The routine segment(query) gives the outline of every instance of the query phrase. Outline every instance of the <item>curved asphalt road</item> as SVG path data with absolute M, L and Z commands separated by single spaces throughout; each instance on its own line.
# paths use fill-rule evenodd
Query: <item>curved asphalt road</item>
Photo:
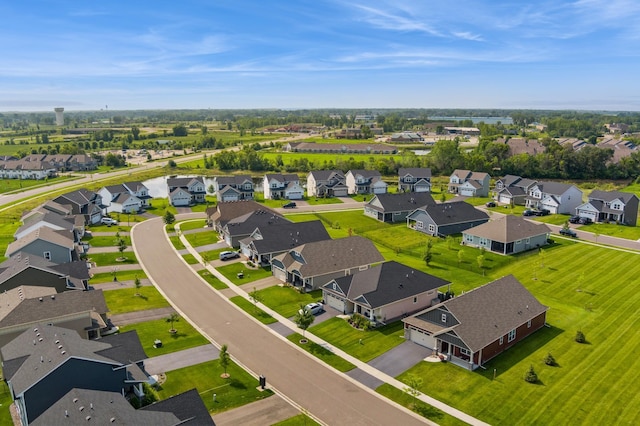
M 414 414 L 391 403 L 338 374 L 293 347 L 255 322 L 212 291 L 175 253 L 164 233 L 161 217 L 137 224 L 132 230 L 131 234 L 135 252 L 146 273 L 178 311 L 182 312 L 208 336 L 219 344 L 227 344 L 232 355 L 253 372 L 264 375 L 268 383 L 326 424 L 373 425 L 417 425 L 427 423 Z

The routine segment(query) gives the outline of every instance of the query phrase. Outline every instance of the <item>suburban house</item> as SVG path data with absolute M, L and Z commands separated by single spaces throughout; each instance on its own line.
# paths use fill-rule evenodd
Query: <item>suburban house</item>
M 434 204 L 428 204 L 418 208 L 411 212 L 407 217 L 407 226 L 418 231 L 434 236 L 446 236 L 460 233 L 475 226 L 488 222 L 489 218 L 488 214 L 463 201 L 462 201 Z
M 414 143 L 421 142 L 424 140 L 422 136 L 415 132 L 403 131 L 405 132 L 396 133 L 392 134 L 389 140 L 390 142 L 399 143 Z
M 24 286 L 0 293 L 0 347 L 4 346 L 26 330 L 44 322 L 68 329 L 74 330 L 84 339 L 95 339 L 101 337 L 101 331 L 105 332 L 109 330 L 107 314 L 108 311 L 102 290 L 88 291 L 75 291 L 56 294 L 55 289 L 38 286 Z
M 208 225 L 214 228 L 219 234 L 223 230 L 225 225 L 231 220 L 257 210 L 267 210 L 273 214 L 280 214 L 252 200 L 241 200 L 243 201 L 219 202 L 215 205 L 206 209 L 207 221 Z
M 335 196 L 340 197 L 348 195 L 348 189 L 346 185 L 346 179 L 344 173 L 339 170 L 319 170 L 317 171 L 311 171 L 307 176 L 307 181 L 306 188 L 308 197 L 331 197 Z
M 5 256 L 10 257 L 20 252 L 42 257 L 54 263 L 61 264 L 78 260 L 78 256 L 72 232 L 66 231 L 56 231 L 48 227 L 41 227 L 10 243 L 6 249 Z
M 0 292 L 9 290 L 23 286 L 37 286 L 53 288 L 58 294 L 68 290 L 87 290 L 90 277 L 87 263 L 83 261 L 72 261 L 58 264 L 48 260 L 39 255 L 30 254 L 26 252 L 17 252 L 0 264 Z
M 535 155 L 540 153 L 544 153 L 546 150 L 545 146 L 541 144 L 538 140 L 534 139 L 520 138 L 510 138 L 506 140 L 504 139 L 497 139 L 495 143 L 503 143 L 507 145 L 509 149 L 509 156 L 519 155 L 522 154 Z
M 4 179 L 32 179 L 39 180 L 56 176 L 56 169 L 53 165 L 46 161 L 27 161 L 23 159 L 12 161 L 0 161 L 0 177 Z
M 469 170 L 455 169 L 449 179 L 448 192 L 463 196 L 478 197 L 489 197 L 490 178 L 489 174 L 482 172 L 473 172 Z
M 190 206 L 199 203 L 204 203 L 205 201 L 206 190 L 203 178 L 201 177 L 187 177 L 183 178 L 168 178 L 167 181 L 169 201 L 172 206 Z
M 364 207 L 364 214 L 380 221 L 389 223 L 404 222 L 409 214 L 417 208 L 429 204 L 435 204 L 430 192 L 407 192 L 405 193 L 397 193 L 393 194 L 389 193 L 374 195 L 372 199 L 367 202 Z
M 151 197 L 148 188 L 140 182 L 135 181 L 133 182 L 127 182 L 122 184 L 103 187 L 99 192 L 105 206 L 107 212 L 130 213 L 137 213 L 150 206 Z
M 581 217 L 588 218 L 595 222 L 614 222 L 630 226 L 636 226 L 638 211 L 638 198 L 635 194 L 626 192 L 594 190 L 588 197 L 588 201 L 576 207 L 576 214 Z
M 46 162 L 52 165 L 57 171 L 82 171 L 93 170 L 97 168 L 97 161 L 87 154 L 32 154 L 23 158 L 24 161 L 33 162 Z
M 511 205 L 525 205 L 525 200 L 531 187 L 537 183 L 536 181 L 518 176 L 512 175 L 507 175 L 502 178 L 497 180 L 494 189 L 494 199 L 499 203 Z
M 261 264 L 270 264 L 272 258 L 289 250 L 300 245 L 318 241 L 327 240 L 331 238 L 326 229 L 320 220 L 306 222 L 290 223 L 283 222 L 269 223 L 265 225 L 261 225 L 252 232 L 249 237 L 240 240 L 240 250 L 248 259 Z
M 297 174 L 266 174 L 263 180 L 264 199 L 283 199 L 298 200 L 303 198 L 304 194 L 304 190 L 299 182 L 299 178 Z
M 506 215 L 497 219 L 474 227 L 462 232 L 462 244 L 479 248 L 484 248 L 493 252 L 506 255 L 513 254 L 540 247 L 546 245 L 551 231 L 547 225 L 543 223 L 538 223 L 527 220 L 520 216 L 510 215 Z
M 582 202 L 582 191 L 578 189 L 575 185 L 557 182 L 549 182 L 545 181 L 536 183 L 529 188 L 528 195 L 525 199 L 525 205 L 530 208 L 539 209 L 545 209 L 554 214 L 571 214 L 575 213 L 576 209 Z
M 215 190 L 215 194 L 219 202 L 246 200 L 250 200 L 254 198 L 254 188 L 253 181 L 250 175 L 236 175 L 232 176 L 215 176 L 213 185 Z
M 301 245 L 291 249 L 284 253 L 272 258 L 272 274 L 281 281 L 302 288 L 306 291 L 318 289 L 332 279 L 368 269 L 371 265 L 385 261 L 383 257 L 371 241 L 358 235 L 345 238 L 319 241 Z
M 31 423 L 71 390 L 76 388 L 123 393 L 132 390 L 138 395 L 143 395 L 141 384 L 148 381 L 148 377 L 139 364 L 146 356 L 135 331 L 105 337 L 99 341 L 82 339 L 78 333 L 70 329 L 42 324 L 31 327 L 0 349 L 3 373 L 23 424 Z M 86 407 L 88 416 L 91 407 Z
M 370 321 L 376 323 L 386 323 L 411 314 L 438 303 L 438 288 L 448 285 L 449 282 L 393 261 L 389 261 L 349 275 L 334 278 L 322 287 L 324 303 L 344 314 L 358 313 L 364 316 Z
M 455 364 L 472 370 L 481 366 L 496 356 L 513 346 L 545 325 L 547 307 L 543 305 L 513 276 L 509 275 L 438 304 L 403 320 L 406 338 L 420 345 L 425 346 L 447 356 L 449 360 Z
M 225 225 L 220 233 L 220 237 L 231 247 L 240 247 L 240 241 L 250 236 L 257 228 L 265 226 L 276 226 L 283 223 L 291 223 L 281 215 L 267 208 L 262 208 L 231 219 Z
M 399 168 L 399 177 L 398 188 L 400 192 L 431 192 L 431 168 Z
M 59 196 L 53 199 L 54 202 L 64 206 L 70 206 L 72 213 L 84 215 L 85 223 L 90 224 L 94 224 L 99 223 L 102 217 L 104 207 L 101 196 L 97 193 L 83 188 Z
M 343 153 L 366 154 L 393 154 L 397 153 L 397 148 L 389 145 L 371 143 L 357 144 L 330 144 L 310 142 L 290 142 L 284 146 L 284 151 L 295 152 L 329 153 Z
M 38 209 L 26 216 L 22 217 L 23 225 L 18 228 L 14 234 L 14 238 L 19 239 L 30 233 L 42 227 L 47 227 L 56 231 L 65 231 L 71 233 L 75 242 L 79 242 L 84 234 L 84 217 L 80 215 L 61 216 L 61 215 L 45 210 Z
M 383 181 L 380 173 L 375 170 L 349 170 L 346 175 L 346 184 L 348 188 L 348 194 L 382 194 L 387 192 L 387 184 Z

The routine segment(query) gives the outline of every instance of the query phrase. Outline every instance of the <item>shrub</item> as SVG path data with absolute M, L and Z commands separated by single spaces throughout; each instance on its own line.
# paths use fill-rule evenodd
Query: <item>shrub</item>
M 534 369 L 533 365 L 532 364 L 524 377 L 524 380 L 529 383 L 537 383 L 538 381 L 538 377 Z
M 371 326 L 370 322 L 367 318 L 360 314 L 356 313 L 355 313 L 350 316 L 349 322 L 353 327 L 367 331 L 370 327 Z
M 545 360 L 543 360 L 546 365 L 552 366 L 556 366 L 557 364 L 556 360 L 555 359 L 551 353 L 548 353 L 544 359 Z
M 575 336 L 575 340 L 577 343 L 581 343 L 581 344 L 586 342 L 586 338 L 583 332 L 579 330 L 578 330 Z

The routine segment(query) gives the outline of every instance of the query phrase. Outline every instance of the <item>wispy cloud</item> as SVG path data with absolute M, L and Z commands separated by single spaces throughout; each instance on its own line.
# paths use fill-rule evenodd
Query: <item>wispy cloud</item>
M 364 14 L 358 19 L 380 29 L 399 31 L 413 31 L 422 32 L 433 36 L 442 37 L 446 36 L 422 20 L 405 13 L 393 13 L 381 9 L 377 9 L 369 6 L 357 4 L 353 6 Z

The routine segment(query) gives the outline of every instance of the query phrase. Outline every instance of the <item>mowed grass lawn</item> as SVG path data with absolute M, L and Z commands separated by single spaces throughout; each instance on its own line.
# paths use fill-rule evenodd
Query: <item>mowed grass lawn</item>
M 164 319 L 143 322 L 120 327 L 120 332 L 125 332 L 131 330 L 136 330 L 146 354 L 150 357 L 161 355 L 199 346 L 209 344 L 209 341 L 199 333 L 184 319 L 180 317 L 180 321 L 174 322 L 174 327 L 178 332 L 170 334 L 171 324 Z M 156 339 L 160 339 L 163 344 L 158 348 L 154 348 L 154 343 Z
M 309 328 L 309 332 L 323 339 L 362 361 L 367 362 L 395 347 L 404 342 L 403 334 L 403 323 L 400 321 L 378 328 L 366 331 L 358 330 L 352 327 L 346 320 L 336 317 Z
M 145 286 L 138 289 L 134 288 L 129 288 L 104 291 L 105 300 L 111 315 L 116 314 L 143 310 L 160 308 L 169 306 L 169 304 L 155 288 L 151 286 Z M 138 297 L 136 294 L 140 294 Z
M 158 395 L 163 400 L 180 393 L 196 388 L 209 411 L 214 413 L 223 411 L 269 397 L 274 393 L 270 390 L 260 391 L 256 389 L 259 385 L 258 381 L 233 362 L 228 366 L 227 371 L 230 375 L 229 379 L 224 379 L 219 376 L 224 372 L 217 359 L 192 366 L 166 372 L 166 382 L 158 387 Z M 212 401 L 214 392 L 216 396 L 216 402 Z
M 204 228 L 206 223 L 206 219 L 198 219 L 196 220 L 191 220 L 187 221 L 179 222 L 180 228 L 183 232 L 188 230 L 199 229 Z
M 496 271 L 495 278 L 512 273 L 544 304 L 550 307 L 547 318 L 550 328 L 544 328 L 487 364 L 486 369 L 470 372 L 450 364 L 421 363 L 398 377 L 405 381 L 410 374 L 423 378 L 422 391 L 491 424 L 640 424 L 640 393 L 636 391 L 640 377 L 640 360 L 637 355 L 640 350 L 640 291 L 640 255 L 573 242 L 563 242 L 546 251 L 543 261 L 538 255 L 525 257 Z M 531 364 L 540 378 L 540 384 L 534 385 L 524 382 L 523 376 Z M 558 367 L 547 367 L 542 360 L 550 352 L 558 362 Z M 585 333 L 588 344 L 578 344 L 573 340 L 578 329 Z M 494 368 L 498 376 L 492 381 Z
M 131 248 L 127 248 L 130 251 L 126 251 L 121 254 L 120 252 L 106 253 L 93 253 L 89 252 L 88 260 L 95 262 L 96 266 L 116 266 L 124 264 L 137 264 L 138 262 L 133 251 L 130 252 Z M 125 259 L 121 261 L 117 259 L 121 258 L 121 257 Z
M 184 236 L 190 244 L 191 246 L 195 247 L 207 245 L 216 243 L 219 241 L 218 234 L 211 228 L 203 228 L 200 232 L 185 234 L 187 233 L 183 233 Z
M 220 267 L 216 268 L 219 272 L 236 285 L 241 285 L 248 284 L 259 279 L 266 278 L 272 275 L 270 267 L 263 267 L 255 269 L 248 269 L 245 264 L 241 262 L 236 262 Z M 238 273 L 243 273 L 243 278 L 238 278 Z
M 300 308 L 300 305 L 305 305 L 312 302 L 316 302 L 322 299 L 322 290 L 317 290 L 305 293 L 301 293 L 290 287 L 273 286 L 257 291 L 262 299 L 262 303 L 277 312 L 281 315 L 288 318 L 294 316 Z
M 134 281 L 136 277 L 140 279 L 146 279 L 147 277 L 143 270 L 125 270 L 121 271 L 117 271 L 116 276 L 118 281 L 122 282 L 125 281 Z M 109 282 L 113 281 L 113 272 L 107 272 L 105 273 L 98 273 L 93 275 L 90 280 L 90 284 L 97 284 Z

